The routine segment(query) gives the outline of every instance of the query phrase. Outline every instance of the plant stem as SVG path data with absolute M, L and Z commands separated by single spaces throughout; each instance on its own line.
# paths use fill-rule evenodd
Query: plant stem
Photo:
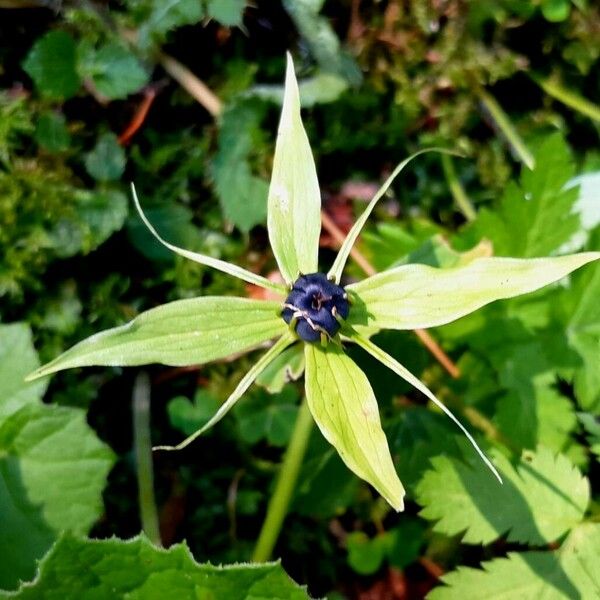
M 138 485 L 138 495 L 142 528 L 147 537 L 157 546 L 161 546 L 161 542 L 156 504 L 154 495 L 152 454 L 150 430 L 150 382 L 148 376 L 145 372 L 140 372 L 135 381 L 133 393 L 133 418 L 134 444 Z
M 292 435 L 282 463 L 275 488 L 268 505 L 266 515 L 252 557 L 252 562 L 264 562 L 269 560 L 281 530 L 298 476 L 308 443 L 313 421 L 306 399 L 304 399 L 301 404 Z
M 501 107 L 493 96 L 479 86 L 476 90 L 481 102 L 486 109 L 505 138 L 515 153 L 519 158 L 528 168 L 533 169 L 535 165 L 534 157 L 528 149 L 512 124 L 508 116 Z
M 441 154 L 442 165 L 445 177 L 455 202 L 457 206 L 467 220 L 468 221 L 474 221 L 476 218 L 476 211 L 460 182 L 457 176 L 451 156 L 445 154 Z
M 546 93 L 560 102 L 597 122 L 600 122 L 600 107 L 587 99 L 564 87 L 556 77 L 544 78 L 532 73 L 531 77 Z
M 453 378 L 460 378 L 460 371 L 457 366 L 443 350 L 428 331 L 420 329 L 415 329 L 414 333 L 428 350 Z M 343 233 L 326 213 L 322 210 L 321 217 L 323 226 L 336 242 L 340 247 L 345 238 Z M 364 255 L 354 246 L 350 252 L 350 256 L 365 273 L 370 276 L 375 275 L 377 271 Z

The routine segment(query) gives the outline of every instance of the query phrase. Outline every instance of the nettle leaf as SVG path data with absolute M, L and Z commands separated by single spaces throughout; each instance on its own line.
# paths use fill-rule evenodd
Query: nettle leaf
M 53 100 L 67 99 L 73 96 L 78 90 L 80 86 L 80 79 L 76 69 L 76 47 L 74 39 L 67 33 L 63 31 L 52 31 L 37 40 L 27 56 L 23 64 L 24 69 L 32 79 L 39 93 L 46 98 Z
M 539 443 L 555 451 L 561 451 L 569 442 L 571 432 L 575 429 L 577 421 L 573 405 L 567 398 L 561 395 L 557 387 L 557 375 L 544 355 L 544 349 L 540 341 L 526 344 L 512 344 L 507 347 L 507 355 L 500 369 L 499 375 L 501 384 L 510 391 L 498 401 L 495 420 L 503 434 L 521 449 L 526 448 L 534 449 Z
M 307 136 L 301 119 L 299 93 L 292 60 L 288 53 L 284 100 L 275 151 L 268 201 L 268 228 L 271 245 L 281 272 L 286 282 L 291 283 L 295 281 L 300 273 L 307 274 L 316 272 L 318 265 L 318 250 L 321 225 L 321 198 L 314 160 Z
M 580 226 L 579 216 L 572 211 L 578 196 L 577 188 L 564 187 L 574 174 L 574 170 L 570 150 L 559 133 L 546 137 L 535 155 L 536 166 L 533 170 L 523 168 L 519 185 L 511 181 L 506 188 L 498 210 L 492 212 L 486 208 L 480 211 L 474 226 L 479 236 L 487 238 L 493 242 L 495 254 L 522 257 L 532 257 L 550 254 L 570 239 Z
M 51 597 L 70 599 L 81 598 L 126 598 L 130 600 L 193 598 L 210 598 L 214 600 L 244 600 L 276 598 L 288 600 L 308 600 L 307 593 L 290 579 L 278 563 L 228 565 L 223 567 L 196 563 L 186 544 L 174 544 L 167 550 L 155 547 L 144 536 L 125 541 L 116 539 L 102 540 L 85 540 L 66 535 L 58 541 L 41 563 L 38 575 L 33 582 L 22 585 L 16 594 L 4 597 L 24 600 Z
M 99 441 L 86 422 L 85 412 L 79 409 L 44 404 L 40 402 L 45 386 L 43 382 L 28 384 L 23 381 L 24 372 L 40 364 L 32 344 L 30 328 L 21 322 L 9 325 L 0 325 L 0 514 L 0 547 L 10 549 L 0 562 L 0 588 L 10 589 L 16 586 L 19 580 L 33 577 L 36 559 L 40 558 L 53 542 L 61 531 L 68 530 L 85 535 L 102 512 L 101 492 L 104 487 L 107 474 L 115 459 L 109 448 Z
M 240 434 L 244 441 L 253 444 L 264 439 L 270 444 L 276 446 L 284 446 L 289 442 L 295 423 L 298 411 L 298 393 L 295 388 L 288 386 L 278 394 L 272 395 L 262 392 L 257 393 L 236 406 L 235 413 Z
M 85 165 L 88 172 L 93 178 L 99 181 L 114 181 L 119 179 L 124 172 L 126 161 L 124 150 L 118 142 L 116 135 L 112 133 L 104 133 L 99 137 L 93 150 L 85 156 Z
M 215 183 L 215 187 L 225 218 L 246 233 L 256 225 L 265 222 L 267 215 L 267 207 L 268 185 L 266 181 L 252 174 L 249 158 L 260 132 L 259 124 L 264 112 L 264 107 L 260 103 L 247 101 L 237 103 L 227 108 L 221 116 L 218 141 L 219 147 L 212 163 L 212 173 Z
M 290 382 L 298 380 L 304 372 L 305 364 L 303 348 L 301 344 L 296 344 L 283 352 L 257 377 L 256 383 L 266 389 L 269 393 L 274 394 L 281 392 L 285 385 Z
M 345 287 L 355 301 L 347 322 L 353 326 L 376 326 L 380 328 L 401 329 L 426 328 L 445 324 L 470 313 L 493 301 L 531 292 L 556 281 L 587 263 L 600 259 L 600 252 L 589 252 L 553 258 L 519 259 L 494 257 L 477 259 L 462 266 L 450 269 L 438 269 L 423 265 L 406 265 L 383 272 Z
M 474 600 L 498 600 L 508 598 L 543 598 L 547 600 L 568 600 L 574 598 L 582 600 L 596 600 L 600 589 L 600 572 L 597 567 L 597 561 L 600 554 L 600 525 L 587 523 L 575 528 L 557 552 L 537 552 L 509 553 L 507 557 L 483 563 L 481 569 L 462 567 L 441 577 L 446 586 L 436 588 L 429 593 L 428 600 L 452 600 L 459 598 Z
M 34 404 L 43 396 L 47 383 L 43 381 L 24 383 L 25 376 L 40 364 L 37 354 L 33 346 L 31 331 L 28 325 L 21 323 L 0 324 L 0 419 L 13 413 L 25 405 Z
M 433 470 L 427 472 L 417 488 L 417 500 L 424 507 L 420 514 L 427 519 L 436 520 L 433 530 L 449 535 L 456 535 L 464 532 L 463 541 L 470 544 L 489 543 L 506 534 L 509 541 L 541 545 L 555 540 L 581 521 L 589 502 L 590 494 L 589 483 L 564 455 L 555 455 L 548 449 L 539 446 L 536 452 L 526 451 L 515 468 L 499 451 L 492 452 L 496 464 L 503 477 L 504 485 L 493 485 L 486 473 L 470 461 L 464 462 L 441 456 L 432 459 Z
M 289 330 L 279 315 L 280 303 L 231 297 L 202 297 L 171 302 L 142 313 L 126 325 L 107 330 L 94 335 L 79 343 L 52 361 L 32 373 L 29 380 L 69 368 L 95 365 L 112 366 L 131 366 L 154 363 L 176 366 L 204 363 L 251 349 Z
M 0 587 L 11 588 L 21 579 L 33 577 L 35 561 L 43 555 L 60 532 L 67 530 L 84 535 L 103 512 L 102 494 L 108 473 L 114 462 L 113 452 L 99 440 L 87 424 L 85 410 L 40 404 L 29 404 L 0 421 L 0 511 L 3 516 L 0 526 L 0 546 L 11 551 L 5 552 L 0 567 Z
M 149 74 L 134 54 L 124 46 L 113 42 L 107 44 L 97 49 L 85 42 L 80 45 L 78 53 L 78 70 L 82 78 L 89 78 L 98 92 L 109 99 L 122 99 L 139 90 L 149 82 Z
M 307 402 L 314 419 L 324 436 L 336 449 L 342 459 L 353 472 L 373 486 L 397 512 L 403 509 L 404 490 L 396 472 L 390 453 L 386 437 L 381 427 L 377 402 L 368 380 L 362 371 L 337 345 L 331 344 L 324 348 L 313 344 L 305 344 L 306 371 L 305 376 Z

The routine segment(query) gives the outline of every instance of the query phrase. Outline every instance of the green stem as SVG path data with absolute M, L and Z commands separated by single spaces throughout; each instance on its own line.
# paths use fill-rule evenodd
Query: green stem
M 559 80 L 553 77 L 549 78 L 544 78 L 532 73 L 531 77 L 546 93 L 560 102 L 597 122 L 600 122 L 600 107 L 587 99 L 564 87 Z
M 143 531 L 155 546 L 161 546 L 161 542 L 156 504 L 154 494 L 152 453 L 150 429 L 150 382 L 148 376 L 145 372 L 140 372 L 135 381 L 133 393 L 133 416 L 134 444 L 138 482 L 138 494 L 142 526 Z
M 292 435 L 282 463 L 275 489 L 267 507 L 267 512 L 252 557 L 252 562 L 264 562 L 270 559 L 273 550 L 280 533 L 289 505 L 308 443 L 313 421 L 305 398 L 300 407 Z
M 482 103 L 489 113 L 507 141 L 519 158 L 528 168 L 533 169 L 535 164 L 534 158 L 512 124 L 508 116 L 493 96 L 482 88 L 477 88 L 477 93 Z
M 459 209 L 467 220 L 468 221 L 474 221 L 476 218 L 476 211 L 460 182 L 457 176 L 451 156 L 447 154 L 441 154 L 442 165 L 445 177 L 455 202 Z

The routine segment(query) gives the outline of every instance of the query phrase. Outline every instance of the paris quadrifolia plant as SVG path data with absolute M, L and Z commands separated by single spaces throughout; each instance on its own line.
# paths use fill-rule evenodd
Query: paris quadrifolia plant
M 318 253 L 321 224 L 321 196 L 312 152 L 301 120 L 299 92 L 291 59 L 288 55 L 285 90 L 268 199 L 268 235 L 285 285 L 226 262 L 177 247 L 164 240 L 146 218 L 133 188 L 134 201 L 141 218 L 158 241 L 177 254 L 274 292 L 280 300 L 265 300 L 231 297 L 203 297 L 172 302 L 144 312 L 127 324 L 97 334 L 81 342 L 30 375 L 30 380 L 69 368 L 94 365 L 129 366 L 157 363 L 174 366 L 206 363 L 251 350 L 275 340 L 244 377 L 208 423 L 177 446 L 162 449 L 181 449 L 223 418 L 270 363 L 294 343 L 303 345 L 305 364 L 305 396 L 312 418 L 349 468 L 378 491 L 397 512 L 403 509 L 404 489 L 396 471 L 380 421 L 376 398 L 366 375 L 344 351 L 348 344 L 356 344 L 420 391 L 458 425 L 492 473 L 501 481 L 500 474 L 465 428 L 424 383 L 369 338 L 380 329 L 410 330 L 439 326 L 455 320 L 491 302 L 531 292 L 560 279 L 585 264 L 600 258 L 600 251 L 555 257 L 528 259 L 497 257 L 477 258 L 455 268 L 441 269 L 414 263 L 390 269 L 344 287 L 341 280 L 349 254 L 371 212 L 397 176 L 420 151 L 400 163 L 352 227 L 328 273 L 319 269 Z

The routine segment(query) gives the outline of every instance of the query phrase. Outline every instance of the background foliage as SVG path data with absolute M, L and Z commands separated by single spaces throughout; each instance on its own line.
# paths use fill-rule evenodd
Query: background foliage
M 80 558 L 62 597 L 90 588 L 84 572 L 100 568 L 98 597 L 118 581 L 124 594 L 144 598 L 151 588 L 182 598 L 183 575 L 217 597 L 249 596 L 304 597 L 278 567 L 242 568 L 229 581 L 215 568 L 196 565 L 182 546 L 159 552 L 142 540 L 84 542 L 81 536 L 130 538 L 140 532 L 131 413 L 133 369 L 97 369 L 57 374 L 48 385 L 22 383 L 23 375 L 90 333 L 122 323 L 163 301 L 209 294 L 256 294 L 231 278 L 173 256 L 156 244 L 130 210 L 127 183 L 134 180 L 151 220 L 170 241 L 269 274 L 275 266 L 265 238 L 266 200 L 287 49 L 295 54 L 309 136 L 314 150 L 327 213 L 344 230 L 395 163 L 416 149 L 432 144 L 461 149 L 467 160 L 420 156 L 379 206 L 359 247 L 377 269 L 410 261 L 449 267 L 477 243 L 481 252 L 527 257 L 600 247 L 600 109 L 590 101 L 600 99 L 600 14 L 597 4 L 583 0 L 294 1 L 247 3 L 243 0 L 126 0 L 102 3 L 0 1 L 0 528 L 0 589 L 13 590 L 36 575 L 37 561 L 59 540 L 40 565 L 39 580 L 16 596 L 35 597 L 58 588 L 65 566 Z M 502 489 L 473 458 L 457 431 L 416 392 L 357 350 L 351 352 L 373 383 L 399 472 L 409 494 L 406 513 L 395 514 L 347 469 L 315 430 L 277 553 L 286 571 L 314 596 L 420 598 L 435 587 L 430 597 L 596 598 L 600 585 L 594 561 L 600 551 L 598 516 L 600 436 L 600 266 L 574 274 L 568 282 L 522 298 L 496 304 L 433 332 L 461 369 L 462 377 L 452 380 L 409 333 L 385 332 L 376 341 L 414 371 L 479 434 L 507 478 Z M 283 450 L 291 434 L 301 388 L 284 382 L 280 371 L 247 394 L 232 415 L 185 452 L 155 455 L 155 482 L 162 540 L 166 546 L 185 540 L 197 562 L 227 563 L 249 559 Z M 152 366 L 152 441 L 173 444 L 205 422 L 255 358 L 186 369 Z M 185 90 L 192 78 L 172 66 L 175 58 L 210 87 L 195 99 Z M 121 573 L 106 567 L 108 562 L 146 565 Z M 322 248 L 334 248 L 331 237 L 322 235 Z M 297 373 L 300 357 L 286 356 Z M 363 274 L 353 263 L 348 278 Z

